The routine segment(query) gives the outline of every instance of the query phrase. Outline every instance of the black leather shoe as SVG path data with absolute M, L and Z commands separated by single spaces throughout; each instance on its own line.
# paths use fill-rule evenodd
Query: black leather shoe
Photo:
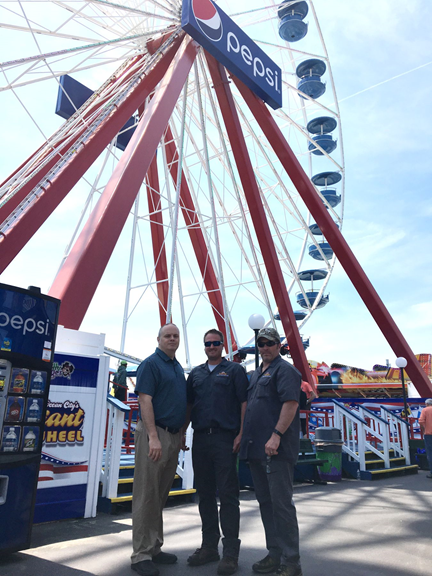
M 280 561 L 273 558 L 268 554 L 264 559 L 253 564 L 252 569 L 255 572 L 261 574 L 267 574 L 275 572 L 280 566 Z
M 158 569 L 151 560 L 145 560 L 137 563 L 131 564 L 131 569 L 138 573 L 141 576 L 159 576 L 160 573 Z
M 238 559 L 234 557 L 227 556 L 222 558 L 218 565 L 217 574 L 221 576 L 228 576 L 234 574 L 238 569 Z
M 153 563 L 166 565 L 173 564 L 177 562 L 177 557 L 175 554 L 167 553 L 162 551 L 152 558 Z
M 207 548 L 199 548 L 186 560 L 190 566 L 198 566 L 217 561 L 220 559 L 219 553 L 218 553 L 217 549 Z
M 302 571 L 300 567 L 292 566 L 282 565 L 276 570 L 276 575 L 281 576 L 302 576 Z

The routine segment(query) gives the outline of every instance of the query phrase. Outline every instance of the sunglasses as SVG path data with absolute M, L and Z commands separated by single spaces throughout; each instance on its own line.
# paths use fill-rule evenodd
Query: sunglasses
M 219 345 L 224 344 L 220 341 L 208 341 L 204 342 L 205 347 L 211 347 L 212 345 L 216 347 L 221 346 Z
M 258 342 L 257 344 L 259 348 L 268 347 L 272 347 L 276 345 L 276 342 L 272 341 L 268 341 L 266 342 Z

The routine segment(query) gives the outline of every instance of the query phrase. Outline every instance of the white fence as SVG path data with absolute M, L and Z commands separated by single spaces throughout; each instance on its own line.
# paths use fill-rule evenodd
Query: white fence
M 337 401 L 333 401 L 334 407 L 334 426 L 340 429 L 344 445 L 343 450 L 353 460 L 359 463 L 359 471 L 366 471 L 366 462 L 365 453 L 370 450 L 378 459 L 383 460 L 385 468 L 390 468 L 390 450 L 397 457 L 404 457 L 407 465 L 410 465 L 409 442 L 408 423 L 397 416 L 381 405 L 380 415 L 360 405 L 357 409 L 349 409 Z
M 129 406 L 116 399 L 111 396 L 107 396 L 107 403 L 108 412 L 107 419 L 107 429 L 105 459 L 104 467 L 101 473 L 102 491 L 102 496 L 111 499 L 117 497 L 120 465 L 122 453 L 128 447 L 123 444 L 123 435 L 124 431 L 127 426 L 125 422 L 125 414 L 130 413 L 133 409 L 137 410 L 137 405 L 133 406 Z M 191 450 L 187 451 L 180 451 L 177 469 L 177 474 L 182 480 L 181 490 L 187 490 L 192 489 L 194 480 L 192 463 Z M 186 442 L 187 446 L 191 447 L 192 443 L 193 430 L 189 426 L 186 436 Z M 134 447 L 129 452 L 131 455 L 131 460 L 134 461 Z

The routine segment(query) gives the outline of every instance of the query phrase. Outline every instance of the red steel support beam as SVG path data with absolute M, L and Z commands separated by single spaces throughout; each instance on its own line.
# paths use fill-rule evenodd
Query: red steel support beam
M 51 147 L 56 150 L 56 154 L 42 167 L 36 169 L 32 177 L 2 206 L 0 206 L 0 224 L 4 221 L 48 173 L 63 156 L 72 148 L 88 127 L 83 121 L 81 126 L 72 137 L 67 140 L 67 135 Z M 45 143 L 23 162 L 1 185 L 2 187 L 10 180 L 28 163 L 33 162 L 41 163 L 51 150 Z M 83 115 L 84 122 L 100 108 L 104 105 L 107 99 L 107 95 L 103 93 L 86 109 Z M 111 84 L 118 81 L 121 78 L 122 83 L 127 82 L 132 74 L 131 69 L 142 59 L 142 55 L 133 59 L 127 68 L 122 72 L 121 76 L 112 78 Z
M 145 100 L 154 89 L 164 76 L 172 60 L 178 49 L 184 34 L 175 39 L 167 51 L 142 80 L 140 85 L 136 87 L 109 117 L 77 152 L 50 183 L 28 210 L 23 213 L 16 223 L 5 235 L 0 237 L 0 274 L 5 269 L 70 191 L 131 116 Z
M 161 326 L 166 325 L 166 314 L 168 303 L 168 294 L 169 290 L 168 277 L 168 270 L 165 245 L 165 237 L 163 223 L 163 216 L 161 208 L 161 204 L 159 180 L 156 153 L 147 174 L 147 192 L 150 223 L 155 269 Z
M 273 292 L 290 349 L 291 356 L 296 367 L 302 373 L 303 379 L 312 382 L 311 374 L 297 325 L 291 305 L 270 229 L 266 216 L 255 176 L 229 84 L 225 68 L 206 52 L 207 61 L 231 146 L 246 198 Z
M 293 183 L 354 286 L 397 357 L 402 356 L 407 359 L 406 371 L 422 397 L 430 396 L 432 391 L 432 385 L 405 339 L 388 311 L 338 228 L 329 214 L 306 173 L 304 171 L 265 104 L 256 96 L 240 81 L 233 77 L 234 82 Z
M 213 311 L 218 328 L 224 335 L 224 341 L 227 342 L 224 308 L 222 295 L 215 271 L 208 251 L 206 242 L 201 227 L 199 220 L 196 216 L 196 210 L 192 196 L 189 187 L 186 176 L 182 170 L 180 197 L 180 205 L 190 238 L 197 260 Z M 170 171 L 174 184 L 177 184 L 179 155 L 172 133 L 171 128 L 168 126 L 166 137 L 165 147 Z M 230 327 L 232 348 L 234 352 L 238 349 L 234 338 L 232 327 Z
M 53 284 L 49 293 L 61 299 L 62 303 L 59 322 L 69 328 L 79 328 L 126 221 L 134 201 L 144 180 L 173 110 L 196 56 L 198 48 L 196 43 L 190 39 L 185 39 L 176 55 L 150 103 L 147 107 L 130 141 L 99 200 Z

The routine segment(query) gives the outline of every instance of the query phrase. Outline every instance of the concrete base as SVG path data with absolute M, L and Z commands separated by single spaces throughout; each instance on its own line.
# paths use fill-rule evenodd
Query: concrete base
M 416 576 L 430 573 L 432 562 L 432 547 L 430 543 L 430 533 L 432 502 L 432 480 L 426 478 L 426 472 L 421 471 L 418 475 L 385 479 L 378 483 L 350 480 L 324 486 L 306 484 L 294 487 L 300 527 L 303 576 Z M 0 575 L 7 576 L 133 576 L 130 566 L 131 542 L 131 514 L 116 516 L 99 514 L 96 518 L 64 521 L 34 526 L 31 549 L 0 559 Z M 217 563 L 191 569 L 186 563 L 187 558 L 201 543 L 201 532 L 197 505 L 173 500 L 165 511 L 165 551 L 178 554 L 179 560 L 175 566 L 160 566 L 161 576 L 216 576 Z M 251 565 L 266 555 L 263 532 L 257 503 L 253 492 L 243 491 L 241 497 L 241 534 L 242 544 L 238 575 L 252 575 Z

